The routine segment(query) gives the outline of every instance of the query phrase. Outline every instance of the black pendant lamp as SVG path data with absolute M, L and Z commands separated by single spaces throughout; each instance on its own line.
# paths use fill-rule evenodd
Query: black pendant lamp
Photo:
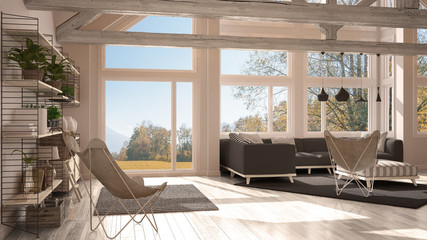
M 317 95 L 318 101 L 322 102 L 323 101 L 327 101 L 329 97 L 329 96 L 326 92 L 323 86 L 323 71 L 322 74 L 322 88 L 321 93 Z M 324 57 L 324 53 L 326 52 L 321 52 L 322 56 L 322 62 L 323 64 Z
M 343 88 L 343 78 L 341 75 L 341 83 L 342 87 L 341 88 L 337 94 L 336 96 L 335 94 L 335 99 L 340 102 L 346 101 L 348 100 L 350 96 L 348 92 Z M 343 57 L 344 53 L 343 52 L 339 53 L 341 54 L 341 61 L 343 65 L 344 60 L 343 62 Z
M 382 101 L 380 95 L 380 87 L 377 87 L 377 93 L 378 91 L 377 95 L 376 102 L 381 102 Z
M 381 102 L 382 101 L 380 95 L 380 88 L 378 85 L 377 90 L 377 95 L 376 102 Z M 381 54 L 377 54 L 377 58 L 378 56 L 377 61 L 381 60 L 379 59 L 380 55 Z M 379 80 L 376 82 L 378 83 L 381 81 Z
M 354 102 L 356 102 L 360 103 L 367 102 L 367 100 L 363 98 L 363 79 L 361 75 L 360 80 L 361 84 L 360 93 L 360 97 L 359 99 Z M 363 56 L 363 53 L 360 53 L 361 56 Z M 360 70 L 360 74 L 362 74 L 361 72 Z

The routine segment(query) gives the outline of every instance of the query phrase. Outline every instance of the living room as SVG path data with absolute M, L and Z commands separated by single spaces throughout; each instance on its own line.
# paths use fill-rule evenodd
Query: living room
M 219 209 L 213 211 L 162 213 L 156 214 L 159 233 L 155 233 L 148 221 L 127 227 L 117 238 L 212 239 L 276 239 L 360 238 L 391 239 L 402 238 L 427 239 L 427 229 L 424 225 L 426 206 L 414 209 L 247 187 L 245 179 L 238 176 L 231 178 L 230 173 L 221 167 L 220 140 L 228 138 L 231 132 L 258 133 L 262 139 L 281 138 L 323 138 L 325 129 L 340 137 L 356 138 L 376 130 L 387 134 L 387 138 L 401 140 L 403 144 L 403 162 L 417 167 L 419 178 L 415 180 L 420 188 L 427 182 L 427 134 L 427 93 L 426 49 L 427 33 L 424 24 L 426 1 L 417 1 L 420 10 L 400 5 L 400 1 L 336 1 L 343 11 L 361 13 L 370 7 L 385 15 L 383 19 L 366 16 L 365 24 L 361 19 L 344 20 L 339 26 L 330 18 L 327 30 L 322 21 L 309 20 L 296 16 L 292 21 L 280 15 L 277 21 L 259 21 L 277 17 L 273 7 L 260 8 L 258 16 L 244 16 L 258 13 L 253 9 L 238 17 L 225 10 L 224 17 L 192 18 L 190 8 L 179 7 L 176 14 L 157 1 L 146 1 L 155 4 L 150 14 L 136 11 L 138 5 L 132 1 L 114 8 L 108 0 L 94 3 L 40 0 L 24 1 L 5 0 L 0 3 L 2 13 L 38 18 L 39 33 L 52 35 L 53 46 L 60 46 L 80 70 L 79 107 L 63 109 L 63 115 L 72 117 L 77 121 L 80 148 L 85 149 L 94 137 L 103 140 L 119 166 L 131 177 L 143 177 L 147 185 L 167 184 L 192 184 Z M 100 229 L 91 233 L 89 226 L 89 197 L 83 186 L 90 171 L 81 163 L 82 180 L 78 181 L 83 198 L 78 202 L 72 190 L 75 216 L 63 222 L 61 228 L 39 229 L 41 238 L 102 239 L 106 238 Z M 384 20 L 392 11 L 402 9 L 409 13 L 417 12 L 408 23 Z M 128 221 L 124 215 L 107 216 L 107 230 L 113 234 Z M 0 235 L 8 239 L 24 238 L 35 236 L 2 225 Z M 290 3 L 319 7 L 333 5 L 333 1 L 294 1 Z M 335 97 L 342 86 L 350 95 L 346 102 L 338 102 Z M 330 173 L 325 169 L 313 169 L 308 178 Z M 318 96 L 323 87 L 328 95 L 328 101 L 318 101 Z M 297 169 L 295 175 L 307 175 L 307 169 Z M 215 11 L 228 3 L 212 3 Z M 272 17 L 264 13 L 265 9 L 272 9 Z M 96 192 L 101 190 L 100 182 L 95 182 Z M 414 187 L 410 179 L 404 179 L 409 187 Z M 143 150 L 137 147 L 145 144 L 151 148 Z M 210 16 L 206 9 L 198 16 Z

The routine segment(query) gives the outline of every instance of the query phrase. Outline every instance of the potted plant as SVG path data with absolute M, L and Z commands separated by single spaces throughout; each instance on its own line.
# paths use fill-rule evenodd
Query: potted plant
M 35 44 L 31 38 L 26 38 L 26 48 L 23 49 L 19 48 L 11 48 L 8 53 L 7 58 L 15 62 L 21 67 L 24 80 L 25 79 L 33 79 L 42 80 L 44 75 L 43 67 L 46 61 L 46 56 L 48 52 L 47 48 L 37 44 Z
M 56 55 L 53 55 L 51 61 L 47 61 L 44 66 L 43 68 L 45 72 L 46 77 L 50 80 L 50 85 L 58 89 L 61 89 L 62 83 L 62 81 L 66 80 L 66 75 L 67 73 L 71 73 L 71 69 L 68 58 L 63 59 L 58 62 L 56 61 L 57 57 Z
M 22 180 L 22 184 L 21 188 L 24 193 L 33 192 L 37 192 L 41 190 L 43 180 L 44 176 L 44 171 L 40 169 L 32 168 L 34 167 L 30 164 L 34 161 L 36 161 L 39 159 L 36 157 L 28 157 L 25 152 L 22 151 L 22 150 L 16 149 L 11 152 L 11 155 L 16 152 L 20 152 L 23 156 L 22 155 L 22 160 L 25 164 L 24 166 L 24 170 Z
M 74 98 L 74 87 L 69 85 L 63 85 L 61 88 L 62 93 L 58 94 L 59 95 L 63 95 L 68 97 L 71 102 Z
M 47 115 L 48 123 L 48 127 L 58 127 L 59 123 L 59 118 L 62 116 L 60 111 L 59 110 L 56 106 L 51 106 L 47 108 Z

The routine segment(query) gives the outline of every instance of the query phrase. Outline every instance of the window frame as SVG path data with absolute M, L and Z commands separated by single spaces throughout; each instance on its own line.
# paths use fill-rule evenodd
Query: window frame
M 328 88 L 341 88 L 341 77 L 326 77 L 308 76 L 308 53 L 304 53 L 304 69 L 305 67 L 304 79 L 304 128 L 303 132 L 305 137 L 323 137 L 323 133 L 326 129 L 326 102 L 321 102 L 321 132 L 314 132 L 308 131 L 308 108 L 307 110 L 308 102 L 308 88 L 313 87 L 322 88 L 322 77 L 323 79 L 323 87 Z M 367 77 L 362 79 L 362 87 L 368 89 L 368 131 L 372 131 L 373 125 L 376 120 L 373 111 L 375 108 L 375 103 L 377 86 L 376 79 L 372 76 L 376 76 L 376 72 L 373 66 L 376 65 L 376 58 L 372 57 L 372 55 L 368 55 L 368 70 Z M 343 77 L 343 82 L 342 86 L 345 88 L 361 88 L 361 78 L 349 77 Z M 359 137 L 362 131 L 331 131 L 335 135 L 340 136 Z M 334 97 L 333 95 L 328 97 Z
M 293 136 L 294 134 L 293 124 L 291 116 L 293 115 L 293 106 L 292 102 L 293 96 L 292 68 L 292 59 L 293 61 L 292 53 L 286 50 L 287 54 L 287 76 L 274 76 L 252 75 L 232 75 L 220 74 L 220 86 L 260 86 L 267 87 L 268 95 L 268 104 L 267 102 L 268 110 L 267 114 L 268 118 L 267 127 L 267 132 L 255 132 L 262 135 L 277 136 Z M 275 132 L 273 126 L 273 87 L 287 87 L 287 93 L 288 91 L 287 100 L 287 107 L 288 111 L 287 124 L 287 132 Z M 227 137 L 230 132 L 222 132 L 221 130 L 220 135 L 222 137 Z M 221 110 L 220 112 L 220 120 L 221 118 Z
M 171 169 L 151 169 L 123 170 L 127 173 L 136 175 L 143 174 L 152 174 L 156 176 L 163 174 L 194 174 L 198 172 L 199 164 L 197 149 L 199 148 L 197 138 L 199 131 L 197 121 L 196 111 L 200 97 L 197 94 L 200 82 L 200 74 L 201 70 L 197 61 L 203 50 L 192 48 L 192 70 L 147 69 L 110 68 L 106 68 L 106 59 L 105 45 L 98 46 L 98 58 L 101 62 L 98 68 L 98 77 L 99 81 L 96 88 L 100 89 L 98 96 L 98 102 L 101 103 L 98 109 L 99 122 L 97 130 L 105 141 L 106 135 L 106 105 L 105 101 L 106 93 L 106 81 L 127 81 L 150 82 L 171 82 Z M 179 126 L 177 126 L 177 99 L 176 88 L 177 82 L 188 82 L 192 83 L 192 169 L 182 169 L 176 168 L 176 160 L 177 132 Z M 200 26 L 200 19 L 193 19 L 192 23 L 193 27 L 193 33 L 198 33 Z
M 290 116 L 292 112 L 292 104 L 289 102 L 292 98 L 292 85 L 289 79 L 283 79 L 289 77 L 277 76 L 261 76 L 248 75 L 250 76 L 238 75 L 221 75 L 220 80 L 221 86 L 258 86 L 267 87 L 268 96 L 267 103 L 267 132 L 254 132 L 261 134 L 285 135 L 289 135 L 291 130 L 292 122 Z M 287 103 L 288 113 L 287 122 L 287 132 L 280 132 L 274 131 L 273 122 L 273 87 L 287 87 Z M 221 135 L 227 134 L 230 132 L 222 132 L 221 130 Z M 221 118 L 221 111 L 220 113 L 220 120 Z

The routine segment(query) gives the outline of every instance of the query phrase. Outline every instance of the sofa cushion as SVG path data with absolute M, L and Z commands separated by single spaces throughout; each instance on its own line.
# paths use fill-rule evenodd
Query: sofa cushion
M 328 152 L 317 152 L 313 153 L 301 152 L 297 152 L 296 155 L 296 166 L 320 166 L 331 165 Z
M 389 153 L 383 152 L 377 152 L 377 159 L 381 159 L 394 160 L 393 155 Z
M 245 142 L 243 138 L 236 133 L 230 133 L 229 136 L 232 142 L 233 141 L 239 143 L 240 143 L 244 144 Z
M 380 134 L 380 138 L 378 142 L 377 152 L 385 152 L 385 144 L 388 133 L 389 132 L 381 132 Z M 370 136 L 373 133 L 363 132 L 362 131 L 361 136 L 362 138 L 366 138 Z
M 257 134 L 241 133 L 239 133 L 239 136 L 243 138 L 245 142 L 253 144 L 263 144 L 262 138 Z
M 270 139 L 273 144 L 278 143 L 288 144 L 295 145 L 295 142 L 294 138 L 286 138 L 274 137 Z
M 300 139 L 298 140 L 302 140 L 302 150 L 300 150 L 300 146 L 298 146 L 297 139 L 295 139 L 295 141 L 297 145 L 297 150 L 303 152 L 328 152 L 328 151 L 325 138 L 306 138 L 304 139 Z
M 303 148 L 304 139 L 300 138 L 294 138 L 295 144 L 295 145 L 297 152 L 304 152 L 304 146 Z

